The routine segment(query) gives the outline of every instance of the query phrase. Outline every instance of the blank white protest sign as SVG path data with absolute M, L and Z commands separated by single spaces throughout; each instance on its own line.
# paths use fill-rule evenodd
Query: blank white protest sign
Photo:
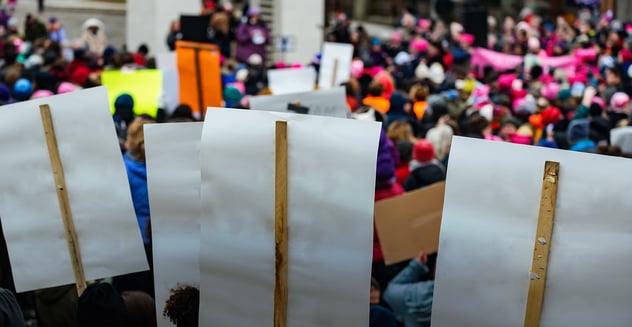
M 338 87 L 338 88 L 305 92 L 279 95 L 275 95 L 255 96 L 250 99 L 250 110 L 257 110 L 283 112 L 289 112 L 287 104 L 299 102 L 301 106 L 309 108 L 308 114 L 342 118 L 346 118 L 349 112 L 344 87 Z
M 288 121 L 288 234 L 289 249 L 288 268 L 288 327 L 303 326 L 368 326 L 369 308 L 369 288 L 371 263 L 375 174 L 380 125 L 376 123 L 305 115 L 295 115 L 273 112 L 217 109 L 209 108 L 206 115 L 201 148 L 202 185 L 201 248 L 200 256 L 201 284 L 200 324 L 206 326 L 271 326 L 273 321 L 275 268 L 275 121 Z
M 351 65 L 353 54 L 353 46 L 349 44 L 325 42 L 323 46 L 321 61 L 319 72 L 319 89 L 325 89 L 334 88 L 349 80 L 351 72 Z
M 149 198 L 152 216 L 152 238 L 156 311 L 158 326 L 163 327 L 175 326 L 168 320 L 162 314 L 171 289 L 187 285 L 199 287 L 199 262 L 200 240 L 199 235 L 200 199 L 199 195 L 201 178 L 200 173 L 199 149 L 203 122 L 185 123 L 146 124 L 144 132 L 146 154 Z
M 629 191 L 632 187 L 632 160 L 574 152 L 456 137 L 453 141 L 448 172 L 435 285 L 432 323 L 433 327 L 471 326 L 476 327 L 522 327 L 528 292 L 545 161 L 560 162 L 560 170 L 556 208 L 541 322 L 541 327 L 568 326 L 629 326 L 632 322 L 632 284 L 628 281 L 632 273 L 632 203 Z
M 268 70 L 267 74 L 269 87 L 273 95 L 277 95 L 301 92 L 307 92 L 315 89 L 317 73 L 313 67 L 307 67 L 305 68 L 297 68 L 275 69 Z
M 99 87 L 66 94 L 3 106 L 0 110 L 0 148 L 5 153 L 0 160 L 0 215 L 9 253 L 15 285 L 18 292 L 68 284 L 75 282 L 43 127 L 39 106 L 46 103 L 50 106 L 60 155 L 86 279 L 90 280 L 146 270 L 148 266 L 140 232 L 135 215 L 125 168 L 111 115 L 106 87 Z

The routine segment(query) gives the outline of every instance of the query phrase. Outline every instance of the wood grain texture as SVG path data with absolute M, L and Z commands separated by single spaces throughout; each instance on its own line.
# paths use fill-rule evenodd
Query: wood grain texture
M 543 305 L 550 249 L 553 231 L 557 193 L 559 181 L 559 163 L 547 161 L 545 165 L 539 213 L 532 265 L 530 273 L 530 283 L 525 314 L 524 327 L 539 327 L 540 321 Z
M 80 296 L 86 288 L 86 280 L 82 262 L 81 254 L 71 209 L 66 185 L 63 167 L 60 157 L 50 108 L 48 105 L 41 105 L 40 108 L 41 117 L 45 134 L 51 165 L 53 172 L 58 200 L 65 231 L 70 256 L 78 293 Z
M 288 283 L 288 219 L 287 214 L 288 202 L 288 153 L 287 122 L 283 121 L 276 121 L 275 158 L 275 280 L 274 303 L 274 327 L 285 327 L 287 323 Z

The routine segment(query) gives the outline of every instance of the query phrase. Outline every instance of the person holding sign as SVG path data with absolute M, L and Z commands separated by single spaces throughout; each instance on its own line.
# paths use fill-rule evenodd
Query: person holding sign
M 252 6 L 248 11 L 248 20 L 237 28 L 236 34 L 237 46 L 237 50 L 236 57 L 239 62 L 247 62 L 250 56 L 257 53 L 263 59 L 263 63 L 265 63 L 265 48 L 270 39 L 270 33 L 263 23 L 260 19 L 260 9 Z
M 429 259 L 427 254 L 422 249 L 415 259 L 411 260 L 408 266 L 403 270 L 392 280 L 384 293 L 384 298 L 394 311 L 397 318 L 400 322 L 403 322 L 405 327 L 423 327 L 430 326 L 430 321 L 432 309 L 432 303 L 434 291 L 434 271 L 429 266 Z

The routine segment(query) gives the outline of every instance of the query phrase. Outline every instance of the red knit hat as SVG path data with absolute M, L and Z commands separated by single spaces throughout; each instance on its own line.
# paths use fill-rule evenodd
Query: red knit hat
M 416 142 L 413 149 L 413 159 L 419 162 L 423 163 L 432 161 L 435 157 L 434 149 L 432 143 L 424 139 L 421 139 Z

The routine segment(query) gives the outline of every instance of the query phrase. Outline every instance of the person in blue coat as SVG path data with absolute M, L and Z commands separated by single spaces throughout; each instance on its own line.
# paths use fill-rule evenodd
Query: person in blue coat
M 397 319 L 404 324 L 404 327 L 428 327 L 430 326 L 434 288 L 434 280 L 423 280 L 432 275 L 431 270 L 428 265 L 428 255 L 422 250 L 416 258 L 410 261 L 409 265 L 396 276 L 389 284 L 383 295 L 384 299 L 393 310 Z

